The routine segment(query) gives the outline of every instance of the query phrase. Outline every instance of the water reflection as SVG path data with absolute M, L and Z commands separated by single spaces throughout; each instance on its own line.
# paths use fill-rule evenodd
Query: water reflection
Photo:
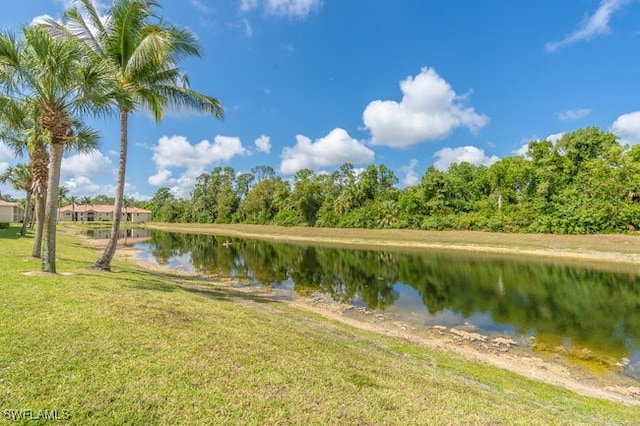
M 147 229 L 137 228 L 133 229 L 119 229 L 118 244 L 131 245 L 141 243 L 151 239 L 151 231 Z M 107 229 L 91 229 L 83 231 L 82 233 L 93 239 L 103 240 L 109 239 L 111 234 L 111 228 Z
M 318 292 L 328 295 L 335 301 L 351 303 L 410 317 L 423 324 L 438 324 L 453 326 L 469 321 L 484 330 L 539 336 L 547 341 L 598 349 L 618 358 L 629 356 L 632 364 L 640 361 L 640 276 L 636 274 L 607 272 L 574 267 L 523 261 L 487 259 L 437 252 L 410 253 L 276 244 L 266 241 L 233 239 L 231 245 L 225 245 L 226 237 L 166 233 L 153 231 L 151 241 L 143 246 L 156 262 L 174 267 L 214 275 L 230 276 L 253 283 L 258 283 L 276 288 L 291 287 L 296 295 L 307 296 Z

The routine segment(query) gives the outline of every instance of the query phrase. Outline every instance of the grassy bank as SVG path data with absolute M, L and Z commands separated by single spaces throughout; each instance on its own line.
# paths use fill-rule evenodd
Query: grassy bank
M 25 275 L 21 273 L 39 270 L 39 262 L 28 258 L 32 238 L 17 238 L 18 227 L 0 231 L 0 331 L 0 414 L 5 421 L 18 410 L 57 410 L 68 417 L 68 424 L 504 424 L 634 424 L 640 416 L 640 408 L 580 396 L 566 390 L 535 382 L 509 372 L 463 360 L 402 341 L 355 329 L 269 300 L 244 294 L 192 277 L 143 270 L 128 263 L 116 263 L 113 274 L 88 269 L 97 256 L 72 235 L 59 235 L 59 275 Z

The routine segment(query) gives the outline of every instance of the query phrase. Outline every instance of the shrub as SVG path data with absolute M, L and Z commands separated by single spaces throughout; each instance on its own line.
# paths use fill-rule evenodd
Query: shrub
M 0 229 L 8 229 L 10 225 L 9 223 L 1 222 L 0 223 Z

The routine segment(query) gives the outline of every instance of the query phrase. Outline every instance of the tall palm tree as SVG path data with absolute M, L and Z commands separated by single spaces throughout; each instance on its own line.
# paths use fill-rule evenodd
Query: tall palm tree
M 0 182 L 5 183 L 10 182 L 11 186 L 16 190 L 25 191 L 26 194 L 23 223 L 21 231 L 21 236 L 25 236 L 31 209 L 31 205 L 33 182 L 33 176 L 30 167 L 26 164 L 18 164 L 15 166 L 11 166 L 6 169 L 5 172 L 0 175 Z
M 128 120 L 130 114 L 141 108 L 149 108 L 157 122 L 162 119 L 165 106 L 186 107 L 212 114 L 219 119 L 223 117 L 223 110 L 219 100 L 190 89 L 187 77 L 175 64 L 184 57 L 201 55 L 201 49 L 194 34 L 186 29 L 178 28 L 162 19 L 157 13 L 161 3 L 151 0 L 113 0 L 105 20 L 101 18 L 92 0 L 79 0 L 80 6 L 68 9 L 61 24 L 51 19 L 46 19 L 41 22 L 51 33 L 74 37 L 82 41 L 99 57 L 108 59 L 116 69 L 117 89 L 114 94 L 120 117 L 120 152 L 113 218 L 110 240 L 103 254 L 93 267 L 108 271 L 116 249 L 123 202 L 128 141 Z
M 22 39 L 18 40 L 14 34 L 9 32 L 0 34 L 0 90 L 6 97 L 26 104 L 29 111 L 34 111 L 37 136 L 50 146 L 49 169 L 44 217 L 42 271 L 55 273 L 56 223 L 61 162 L 65 150 L 73 146 L 82 151 L 90 151 L 98 141 L 97 133 L 83 125 L 80 118 L 87 113 L 106 113 L 110 107 L 110 99 L 106 94 L 113 91 L 113 71 L 106 61 L 95 61 L 96 57 L 88 54 L 84 45 L 65 39 L 54 38 L 40 27 L 22 27 Z

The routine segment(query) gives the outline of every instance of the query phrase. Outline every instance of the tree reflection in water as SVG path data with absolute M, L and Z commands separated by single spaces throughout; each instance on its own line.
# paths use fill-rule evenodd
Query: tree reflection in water
M 373 310 L 385 310 L 399 300 L 398 285 L 404 284 L 416 290 L 429 314 L 435 315 L 446 310 L 457 313 L 466 318 L 478 313 L 489 314 L 493 323 L 509 325 L 521 334 L 534 333 L 560 342 L 568 340 L 578 344 L 604 350 L 614 356 L 624 356 L 631 352 L 640 357 L 640 280 L 638 274 L 616 273 L 560 265 L 500 259 L 483 259 L 466 255 L 432 251 L 407 253 L 387 250 L 382 251 L 283 244 L 257 240 L 231 239 L 232 245 L 224 245 L 228 237 L 168 233 L 153 231 L 150 245 L 153 256 L 161 264 L 168 264 L 172 257 L 189 254 L 194 270 L 207 274 L 245 279 L 267 286 L 276 286 L 292 282 L 296 294 L 306 296 L 316 293 L 326 294 L 336 301 L 348 303 L 361 302 Z

